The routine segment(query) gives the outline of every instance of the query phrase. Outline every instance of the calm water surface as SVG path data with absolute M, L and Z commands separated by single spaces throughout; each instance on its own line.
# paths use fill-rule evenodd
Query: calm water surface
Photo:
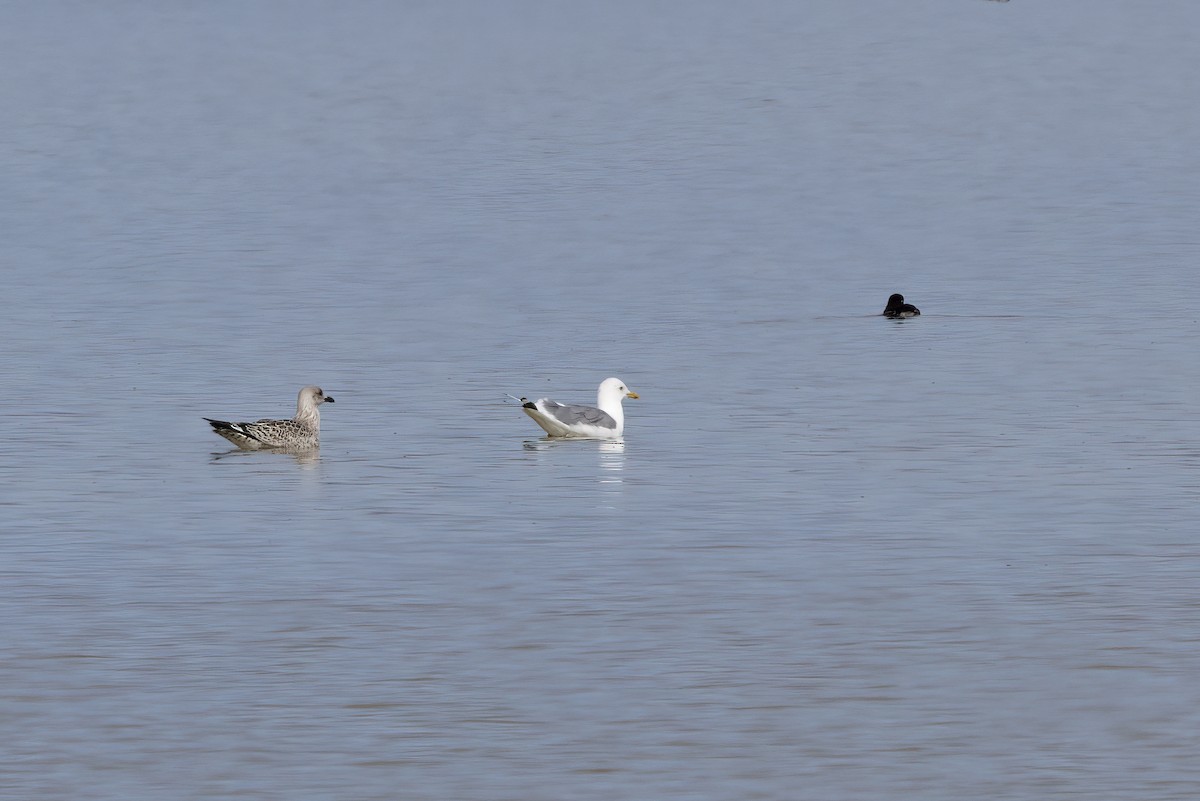
M 1200 196 L 1198 5 L 1181 0 L 1142 5 L 1117 0 L 677 3 L 264 3 L 5 3 L 0 38 L 2 164 L 0 365 L 6 380 L 0 462 L 0 791 L 18 799 L 698 799 L 1193 799 L 1200 796 L 1200 559 L 1195 284 Z M 635 388 L 624 443 L 550 442 L 502 393 L 588 402 L 608 374 Z M 331 392 L 319 456 L 230 452 L 200 418 L 286 416 L 307 382 Z M 926 312 L 902 323 L 876 316 L 896 290 Z

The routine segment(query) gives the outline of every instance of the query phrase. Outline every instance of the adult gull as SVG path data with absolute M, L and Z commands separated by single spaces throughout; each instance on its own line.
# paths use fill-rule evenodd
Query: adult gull
M 622 402 L 625 398 L 638 399 L 638 394 L 628 389 L 624 382 L 618 378 L 611 377 L 604 380 L 598 387 L 596 407 L 561 404 L 548 398 L 530 401 L 526 398 L 519 398 L 523 409 L 550 437 L 618 439 L 623 435 L 624 417 Z
M 205 418 L 216 433 L 241 448 L 248 450 L 269 449 L 267 448 L 298 450 L 314 449 L 319 447 L 320 417 L 318 406 L 323 403 L 334 403 L 334 398 L 325 394 L 321 388 L 316 386 L 306 386 L 299 391 L 296 414 L 292 420 L 261 419 L 255 422 L 230 422 Z

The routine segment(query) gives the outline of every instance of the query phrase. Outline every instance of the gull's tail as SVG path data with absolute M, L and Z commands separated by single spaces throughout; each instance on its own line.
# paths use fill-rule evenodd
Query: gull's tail
M 236 443 L 247 440 L 261 442 L 260 438 L 256 436 L 245 428 L 243 424 L 211 419 L 209 418 L 202 418 L 209 422 L 215 432 L 229 440 Z

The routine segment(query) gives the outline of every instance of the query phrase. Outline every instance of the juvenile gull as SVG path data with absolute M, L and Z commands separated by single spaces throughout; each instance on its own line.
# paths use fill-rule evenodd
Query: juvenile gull
M 891 318 L 905 318 L 920 315 L 920 310 L 913 305 L 905 302 L 902 294 L 897 293 L 890 296 L 882 315 Z
M 298 450 L 319 448 L 320 418 L 318 406 L 324 402 L 333 403 L 334 398 L 323 393 L 322 389 L 316 386 L 306 386 L 300 390 L 297 401 L 297 412 L 292 420 L 278 420 L 264 419 L 254 422 L 229 422 L 205 418 L 216 433 L 243 449 L 252 450 L 271 448 Z
M 518 398 L 524 411 L 551 437 L 616 439 L 622 437 L 624 422 L 622 402 L 624 398 L 638 399 L 637 393 L 630 391 L 619 378 L 609 377 L 601 383 L 598 390 L 596 407 L 576 405 L 564 405 L 547 398 L 531 401 L 526 398 Z

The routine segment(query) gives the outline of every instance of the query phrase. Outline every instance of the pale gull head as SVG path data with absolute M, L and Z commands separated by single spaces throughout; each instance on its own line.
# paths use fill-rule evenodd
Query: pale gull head
M 604 380 L 599 387 L 597 397 L 597 405 L 601 410 L 608 411 L 614 407 L 620 410 L 622 402 L 625 398 L 636 399 L 640 397 L 634 392 L 630 391 L 621 379 L 615 377 L 611 377 Z
M 297 402 L 297 420 L 307 410 L 314 414 L 316 413 L 316 407 L 323 403 L 332 403 L 336 400 L 331 396 L 326 395 L 320 387 L 313 385 L 302 387 L 299 392 Z

